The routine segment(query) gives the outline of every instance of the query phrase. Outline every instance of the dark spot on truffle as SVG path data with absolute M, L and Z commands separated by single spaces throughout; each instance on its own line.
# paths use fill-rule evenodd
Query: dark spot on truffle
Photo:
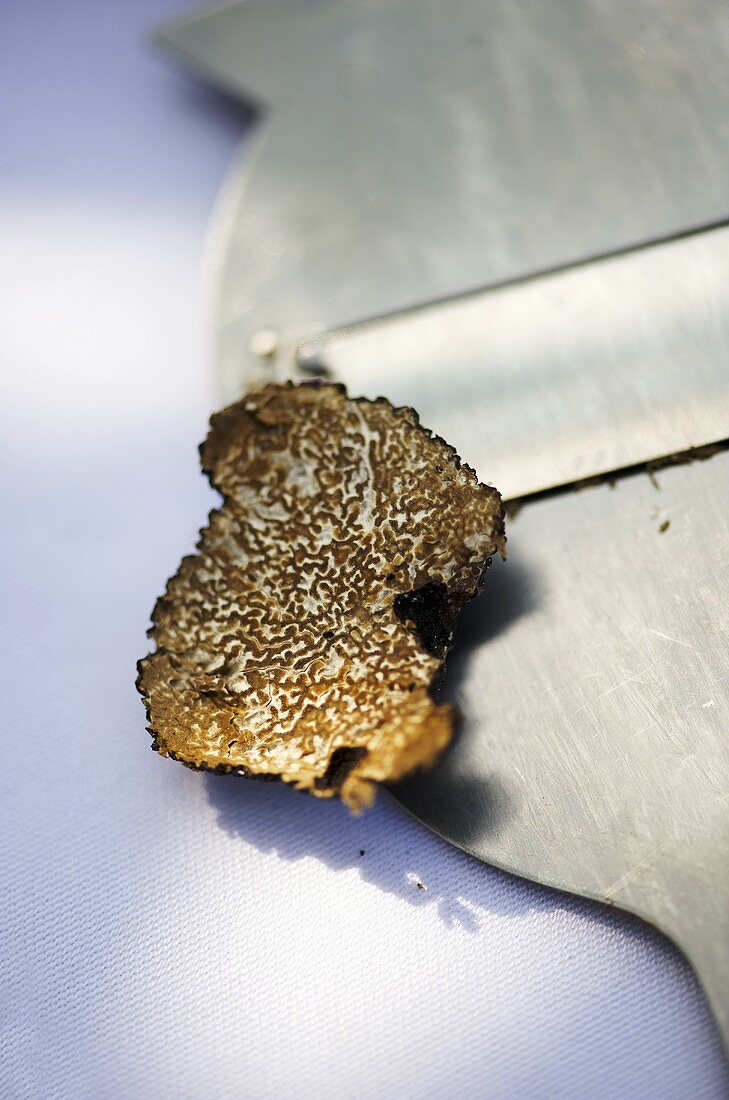
M 441 659 L 445 657 L 452 644 L 458 610 L 453 597 L 442 581 L 429 582 L 417 589 L 398 595 L 394 602 L 394 610 L 401 622 L 413 626 L 425 651 L 431 655 Z
M 328 766 L 323 776 L 317 778 L 315 784 L 318 790 L 326 790 L 340 786 L 354 768 L 367 754 L 367 749 L 362 746 L 352 747 L 345 746 L 336 749 L 331 755 Z

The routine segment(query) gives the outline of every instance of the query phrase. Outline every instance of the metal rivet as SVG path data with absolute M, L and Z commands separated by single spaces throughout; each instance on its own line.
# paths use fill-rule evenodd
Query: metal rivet
M 256 358 L 267 360 L 274 357 L 278 349 L 278 334 L 274 329 L 266 328 L 262 328 L 253 333 L 250 339 L 249 347 L 251 352 Z

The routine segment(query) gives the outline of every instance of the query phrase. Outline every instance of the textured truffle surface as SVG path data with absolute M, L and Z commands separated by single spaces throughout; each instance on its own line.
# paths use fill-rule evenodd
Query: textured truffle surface
M 350 400 L 340 385 L 267 385 L 212 417 L 210 434 L 201 449 L 203 467 L 225 500 L 202 531 L 197 554 L 186 557 L 154 608 L 151 634 L 157 650 L 140 662 L 138 685 L 146 703 L 155 750 L 193 766 L 280 779 L 322 797 L 340 796 L 353 810 L 370 803 L 377 781 L 396 780 L 420 765 L 430 765 L 452 736 L 453 710 L 433 699 L 459 608 L 477 592 L 490 555 L 504 547 L 503 512 L 498 491 L 483 485 L 448 445 L 422 428 L 412 409 L 392 407 L 386 400 Z

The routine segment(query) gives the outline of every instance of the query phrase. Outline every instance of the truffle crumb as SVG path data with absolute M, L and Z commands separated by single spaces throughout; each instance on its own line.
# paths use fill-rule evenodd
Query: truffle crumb
M 498 491 L 482 484 L 446 443 L 421 427 L 413 409 L 392 407 L 384 398 L 350 400 L 341 385 L 265 385 L 216 415 L 201 451 L 203 468 L 224 501 L 211 515 L 194 554 L 185 558 L 154 608 L 150 633 L 157 649 L 140 662 L 138 686 L 147 708 L 154 749 L 189 766 L 262 778 L 279 778 L 319 797 L 340 797 L 355 812 L 371 802 L 377 782 L 392 781 L 434 761 L 452 736 L 453 709 L 434 700 L 460 607 L 478 592 L 492 554 L 504 551 L 503 509 Z

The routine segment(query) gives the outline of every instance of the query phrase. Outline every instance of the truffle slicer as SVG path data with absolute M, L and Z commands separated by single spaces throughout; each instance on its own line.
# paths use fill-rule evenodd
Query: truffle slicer
M 700 0 L 688 10 L 680 0 L 555 0 L 547 6 L 526 0 L 359 0 L 251 0 L 203 12 L 165 28 L 160 40 L 223 88 L 266 106 L 221 195 L 211 237 L 216 368 L 223 398 L 234 399 L 254 380 L 327 375 L 356 392 L 412 406 L 512 503 L 508 560 L 467 614 L 466 647 L 456 655 L 463 733 L 441 766 L 398 789 L 401 803 L 454 844 L 509 871 L 637 913 L 669 934 L 690 959 L 705 989 L 725 1044 L 729 1044 L 729 309 L 729 27 L 725 4 Z

